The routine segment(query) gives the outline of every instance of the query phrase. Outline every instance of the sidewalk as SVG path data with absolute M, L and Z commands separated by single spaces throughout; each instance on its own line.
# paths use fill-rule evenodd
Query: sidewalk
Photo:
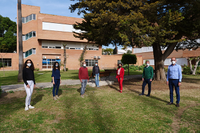
M 1 86 L 1 88 L 3 92 L 16 91 L 21 91 L 25 90 L 24 88 L 24 84 L 16 84 L 12 85 L 9 85 Z M 100 78 L 100 80 L 99 85 L 102 86 L 111 85 L 118 80 L 114 77 L 116 76 L 111 76 L 107 78 L 106 77 Z M 81 85 L 80 80 L 62 80 L 61 83 L 61 85 Z M 51 82 L 47 82 L 43 83 L 36 83 L 36 88 L 51 88 L 53 86 Z M 124 80 L 127 80 L 137 78 L 142 78 L 142 75 L 126 75 L 128 76 L 124 76 Z M 94 79 L 90 79 L 87 85 L 92 86 L 90 87 L 95 87 L 96 85 L 95 86 L 95 81 Z

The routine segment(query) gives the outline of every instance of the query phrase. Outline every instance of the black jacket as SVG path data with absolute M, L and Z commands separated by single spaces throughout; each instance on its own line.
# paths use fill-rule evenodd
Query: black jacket
M 92 76 L 96 75 L 95 74 L 95 67 L 98 67 L 98 73 L 100 73 L 100 71 L 99 66 L 93 66 Z

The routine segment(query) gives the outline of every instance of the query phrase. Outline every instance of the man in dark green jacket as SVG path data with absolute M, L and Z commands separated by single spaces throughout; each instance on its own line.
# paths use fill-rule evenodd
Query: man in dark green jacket
M 147 83 L 148 85 L 148 95 L 145 96 L 150 96 L 151 90 L 151 84 L 154 74 L 153 69 L 150 65 L 150 62 L 147 60 L 145 64 L 146 64 L 146 68 L 145 66 L 143 70 L 142 81 L 143 81 L 142 88 L 142 93 L 139 95 L 144 95 L 145 87 Z

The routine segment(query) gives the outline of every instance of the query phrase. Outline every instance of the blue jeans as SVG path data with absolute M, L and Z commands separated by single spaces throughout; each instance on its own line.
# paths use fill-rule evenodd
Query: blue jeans
M 178 87 L 179 80 L 177 79 L 169 79 L 169 83 L 170 95 L 170 102 L 173 103 L 173 87 L 175 86 L 176 97 L 177 99 L 176 103 L 179 104 L 180 100 L 179 85 Z
M 146 84 L 148 84 L 148 95 L 150 95 L 151 91 L 151 83 L 150 79 L 144 79 L 142 86 L 142 94 L 144 94 Z
M 54 80 L 55 84 L 53 86 L 53 90 L 52 91 L 54 97 L 55 95 L 55 88 L 56 90 L 56 95 L 58 95 L 58 92 L 60 84 L 60 79 L 58 79 Z
M 82 96 L 85 92 L 85 90 L 87 83 L 87 79 L 82 79 L 81 86 L 81 94 Z
M 97 87 L 99 87 L 99 73 L 97 74 L 95 74 L 95 82 Z

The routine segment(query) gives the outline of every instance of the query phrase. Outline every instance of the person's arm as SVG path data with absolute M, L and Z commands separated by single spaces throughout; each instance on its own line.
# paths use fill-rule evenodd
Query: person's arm
M 26 71 L 27 70 L 23 69 L 23 80 L 26 85 L 28 85 L 26 77 Z
M 88 69 L 86 68 L 88 79 L 89 81 L 89 78 Z
M 98 72 L 100 75 L 100 69 L 98 65 Z
M 95 76 L 94 71 L 94 65 L 92 71 L 92 76 L 94 77 Z
M 151 69 L 151 79 L 153 79 L 154 73 L 152 66 Z
M 143 82 L 144 80 L 145 72 L 145 68 L 143 68 L 142 79 Z
M 183 81 L 182 80 L 182 73 L 181 66 L 179 66 L 179 82 Z
M 51 74 L 53 84 L 55 84 L 54 79 L 54 68 L 52 71 L 52 76 Z

